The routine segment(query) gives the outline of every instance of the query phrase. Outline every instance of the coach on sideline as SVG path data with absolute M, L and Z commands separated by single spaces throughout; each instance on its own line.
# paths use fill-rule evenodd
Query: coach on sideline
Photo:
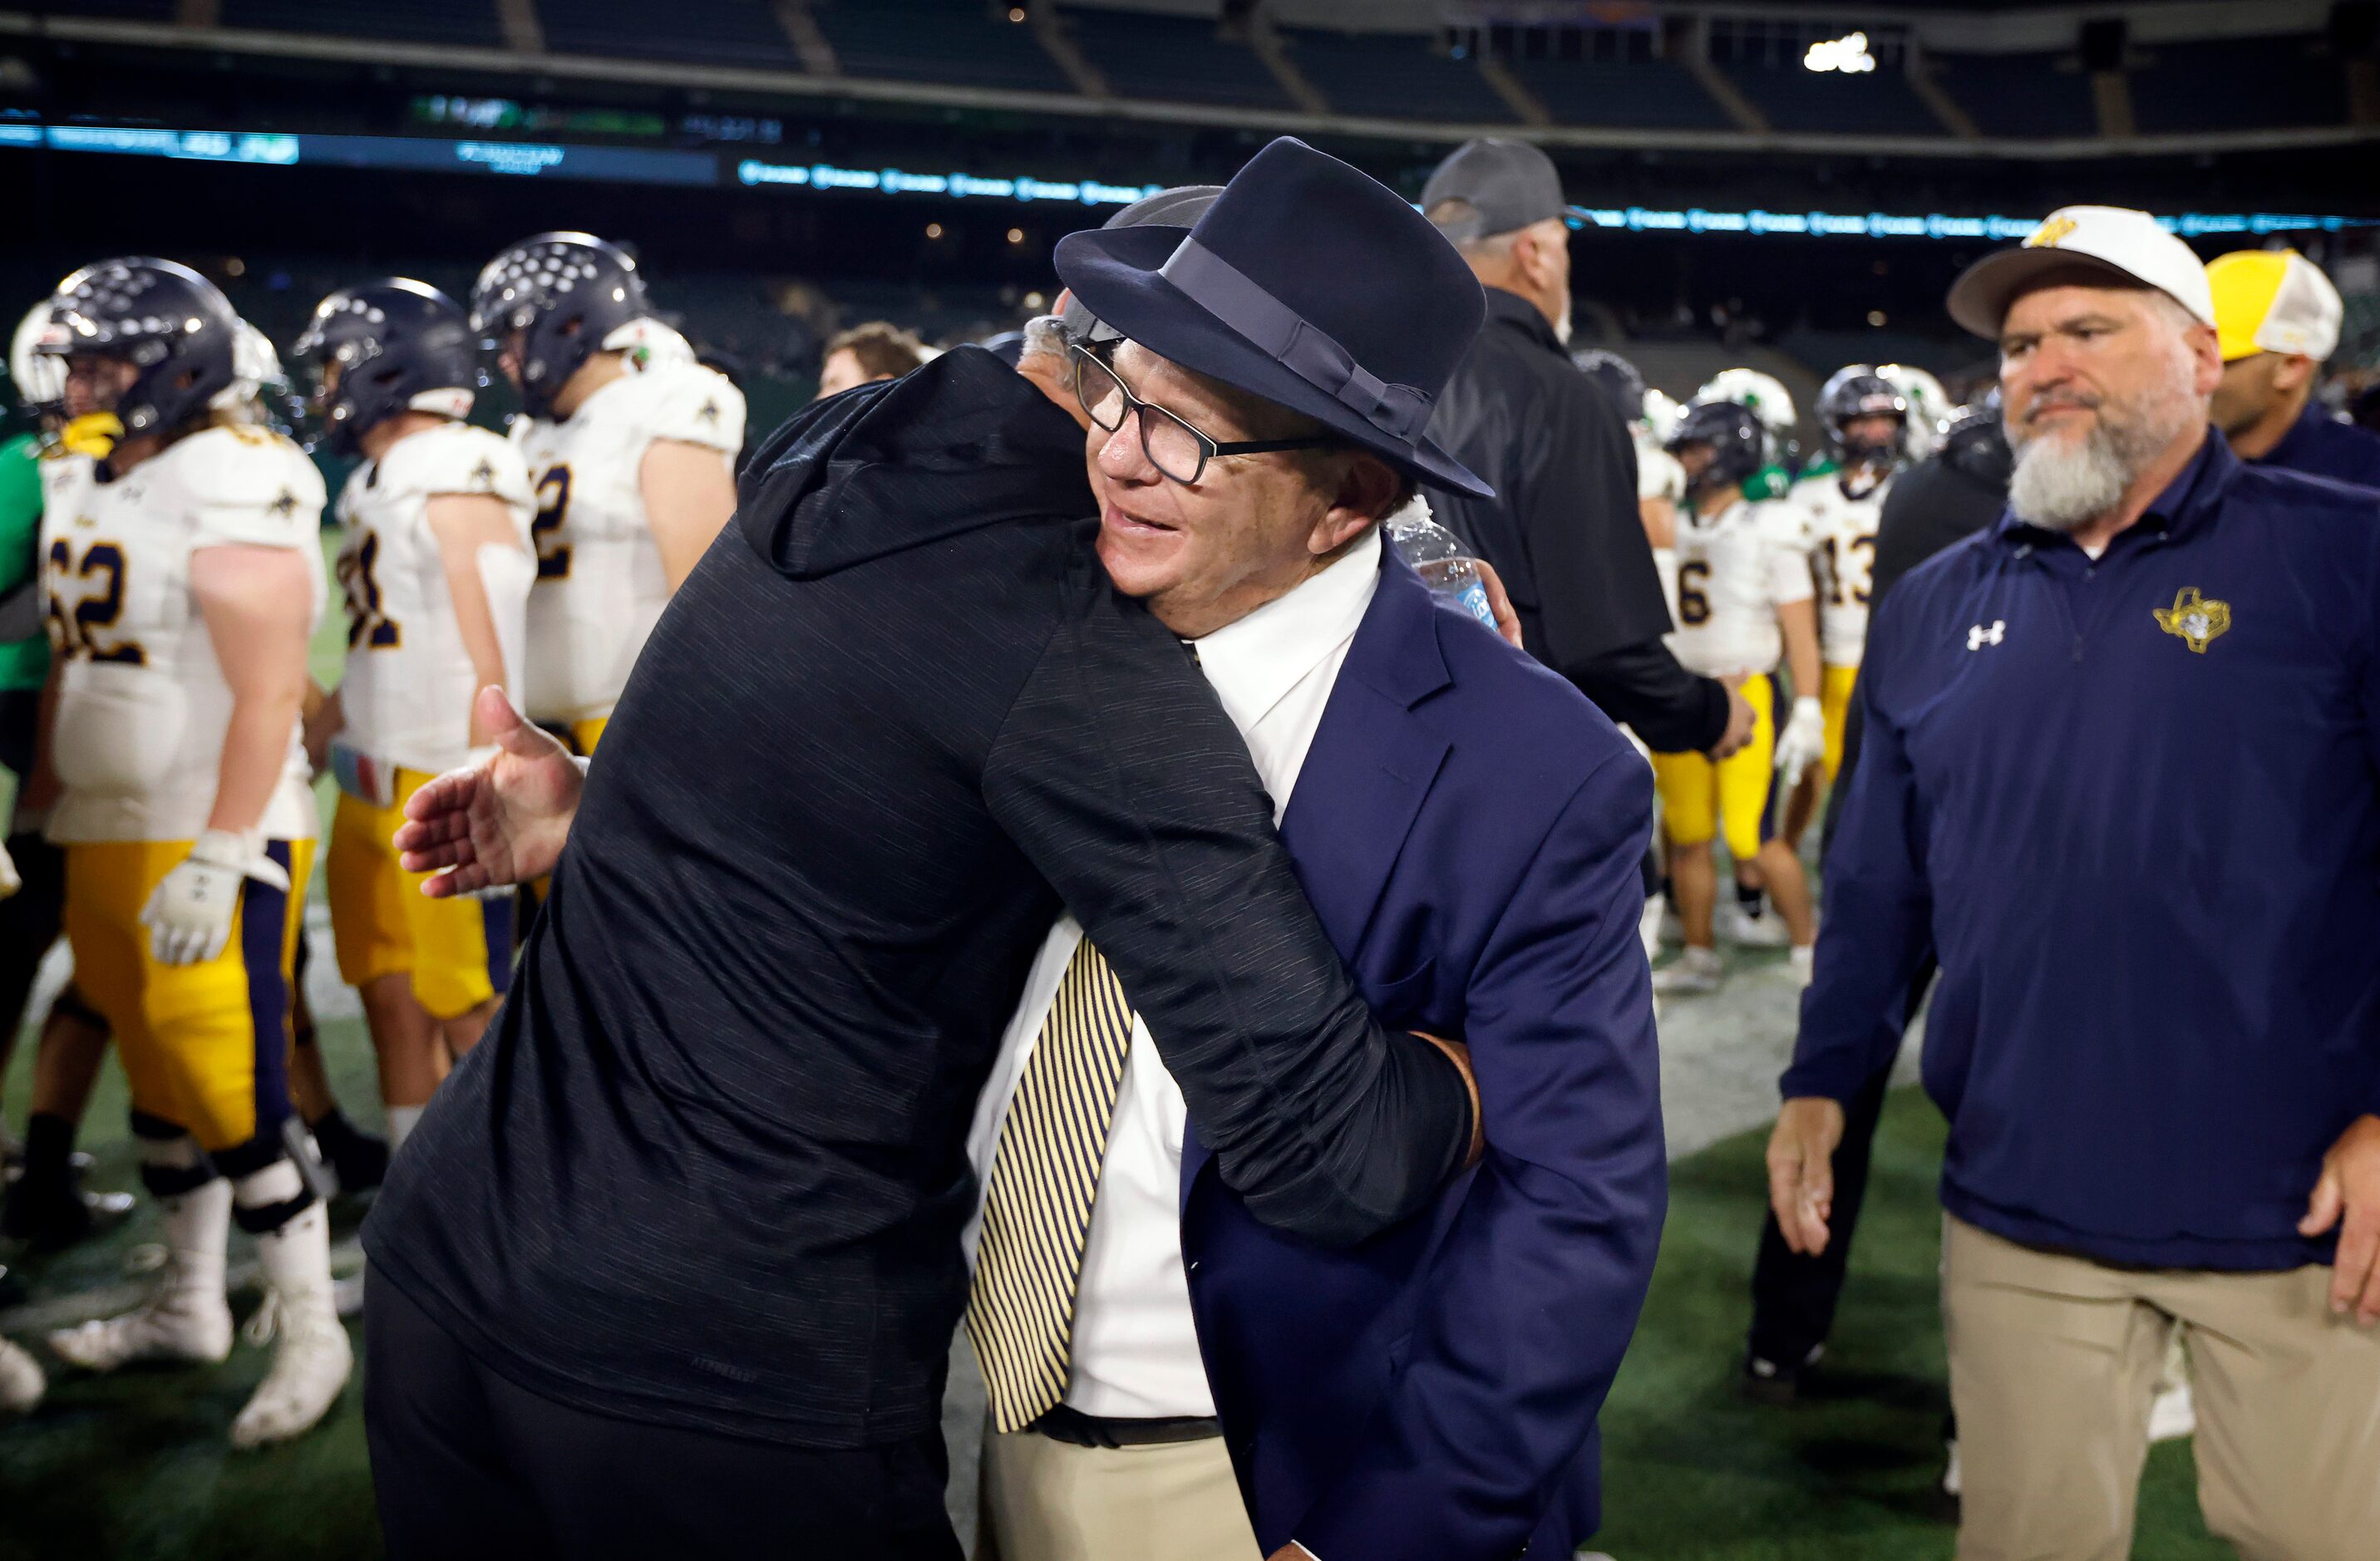
M 1459 250 L 1487 291 L 1488 321 L 1440 395 L 1430 428 L 1434 439 L 1495 488 L 1488 498 L 1433 484 L 1428 496 L 1437 514 L 1498 570 L 1521 620 L 1524 647 L 1658 753 L 1730 753 L 1750 736 L 1754 714 L 1742 696 L 1718 681 L 1687 672 L 1663 640 L 1672 626 L 1638 506 L 1635 458 L 1627 426 L 1636 408 L 1617 408 L 1567 355 L 1571 298 L 1566 207 L 1556 168 L 1542 149 L 1519 140 L 1487 139 L 1465 143 L 1435 170 L 1423 193 L 1424 213 Z
M 2207 420 L 2221 366 L 2206 277 L 2188 248 L 2142 212 L 2082 205 L 2055 212 L 2021 248 L 1985 257 L 1952 287 L 1952 318 L 1998 343 L 2007 430 L 2016 456 L 2007 515 L 1912 573 L 1874 621 L 1863 676 L 1868 732 L 1828 863 L 1829 902 L 1769 1160 L 1773 1207 L 1796 1250 L 1823 1250 L 1832 1198 L 1827 1166 L 1849 1101 L 1884 1061 L 1910 983 L 1930 948 L 1942 970 L 1926 1036 L 1925 1083 L 1951 1123 L 1944 1172 L 1944 1311 L 1963 1471 L 1961 1558 L 2127 1556 L 2149 1406 L 2168 1337 L 2179 1328 L 2196 1387 L 2201 1505 L 2211 1528 L 2252 1559 L 2369 1561 L 2380 1515 L 2380 498 L 2240 462 Z

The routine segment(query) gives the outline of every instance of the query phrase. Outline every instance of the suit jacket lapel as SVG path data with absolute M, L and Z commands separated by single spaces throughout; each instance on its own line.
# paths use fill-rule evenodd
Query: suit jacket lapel
M 1451 682 L 1439 644 L 1439 610 L 1427 587 L 1390 545 L 1383 547 L 1379 587 L 1357 630 L 1297 780 L 1281 831 L 1302 883 L 1335 948 L 1352 961 L 1416 816 L 1451 745 L 1434 722 L 1416 713 L 1416 707 Z M 1192 1125 L 1184 1143 L 1183 1191 L 1184 1200 L 1208 1156 Z

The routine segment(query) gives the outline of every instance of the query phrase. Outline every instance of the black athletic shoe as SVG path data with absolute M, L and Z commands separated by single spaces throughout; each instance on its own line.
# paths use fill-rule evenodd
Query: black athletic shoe
M 341 1115 L 335 1113 L 310 1126 L 322 1159 L 337 1178 L 340 1197 L 352 1198 L 377 1189 L 383 1182 L 391 1156 L 386 1139 L 358 1131 Z
M 37 1251 L 53 1251 L 69 1246 L 130 1216 L 135 1204 L 130 1193 L 85 1191 L 74 1180 L 64 1181 L 21 1178 L 8 1187 L 5 1206 L 0 1204 L 0 1234 Z
M 1749 1352 L 1737 1384 L 1743 1396 L 1756 1402 L 1776 1405 L 1789 1405 L 1799 1401 L 1807 1382 L 1824 1353 L 1824 1345 L 1814 1346 L 1798 1362 L 1779 1361 Z

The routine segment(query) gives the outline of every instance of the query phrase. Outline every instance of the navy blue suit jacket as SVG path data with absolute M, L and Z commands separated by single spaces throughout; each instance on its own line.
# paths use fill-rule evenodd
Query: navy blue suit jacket
M 1382 1022 L 1466 1040 L 1480 1086 L 1488 1154 L 1424 1216 L 1354 1249 L 1325 1250 L 1259 1225 L 1220 1180 L 1193 1125 L 1184 1149 L 1182 1240 L 1201 1345 L 1225 1433 L 1266 1555 L 1293 1537 L 1326 1561 L 1508 1561 L 1522 1551 L 1565 1560 L 1599 1517 L 1596 1419 L 1632 1333 L 1649 1281 L 1666 1204 L 1666 1173 L 1649 975 L 1638 932 L 1653 794 L 1648 767 L 1607 719 L 1566 683 L 1435 598 L 1389 549 L 1377 595 L 1358 630 L 1297 781 L 1281 833 L 1321 921 Z

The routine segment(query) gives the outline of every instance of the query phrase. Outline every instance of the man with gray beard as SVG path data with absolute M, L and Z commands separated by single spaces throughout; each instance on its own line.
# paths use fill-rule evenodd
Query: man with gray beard
M 2221 364 L 2205 275 L 2189 248 L 2140 212 L 2070 206 L 1961 276 L 1949 297 L 1954 319 L 1998 343 L 2014 478 L 2001 521 L 1911 573 L 1873 620 L 1861 682 L 1867 736 L 1828 863 L 1829 899 L 1769 1160 L 1773 1211 L 1796 1252 L 1825 1250 L 1845 1103 L 1889 1059 L 1909 987 L 1930 951 L 1942 971 L 1927 1030 L 1925 1082 L 1951 1123 L 1944 1170 L 1943 1301 L 1963 1474 L 1961 1561 L 2021 1555 L 2115 1561 L 2128 1555 L 2151 1399 L 2169 1338 L 2182 1341 L 2197 1393 L 2200 1500 L 2210 1527 L 2252 1559 L 2368 1557 L 2380 1516 L 2380 502 L 2369 493 L 2242 464 L 2207 422 Z

